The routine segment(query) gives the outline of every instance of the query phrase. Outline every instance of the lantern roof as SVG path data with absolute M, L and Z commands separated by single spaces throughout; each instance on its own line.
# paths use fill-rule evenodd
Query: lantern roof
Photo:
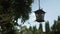
M 38 14 L 40 14 L 38 13 L 45 14 L 45 12 L 41 9 L 38 10 L 34 12 Z

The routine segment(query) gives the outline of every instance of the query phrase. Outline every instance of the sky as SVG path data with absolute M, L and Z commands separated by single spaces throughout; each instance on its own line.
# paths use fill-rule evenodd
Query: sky
M 49 21 L 50 27 L 53 25 L 54 22 L 54 20 L 57 20 L 58 16 L 60 16 L 60 0 L 40 0 L 40 8 L 42 8 L 46 13 L 44 18 L 45 19 L 45 22 L 42 23 L 43 26 L 43 29 L 45 31 L 45 22 Z M 34 2 L 33 2 L 31 7 L 32 7 L 32 13 L 30 14 L 30 19 L 28 21 L 27 20 L 25 24 L 22 25 L 26 25 L 28 28 L 29 26 L 35 26 L 36 25 L 37 28 L 39 27 L 39 23 L 34 20 L 36 20 L 36 17 L 34 11 L 38 10 L 39 9 L 39 6 L 38 5 L 39 3 L 38 3 L 38 0 L 34 0 Z M 20 24 L 20 19 L 18 19 L 18 22 Z M 30 23 L 30 24 L 27 23 Z M 30 24 L 32 24 L 30 25 Z

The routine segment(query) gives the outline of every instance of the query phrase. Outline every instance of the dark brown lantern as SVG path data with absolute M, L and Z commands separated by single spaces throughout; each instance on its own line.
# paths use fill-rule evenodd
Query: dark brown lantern
M 44 19 L 45 13 L 42 9 L 38 9 L 40 10 L 35 11 L 36 19 L 37 22 L 44 22 Z
M 45 12 L 41 9 L 40 8 L 40 0 L 38 0 L 39 4 L 39 8 L 36 12 L 35 10 L 36 20 L 38 22 L 44 22 L 44 20 Z
M 36 19 L 37 22 L 44 22 L 44 19 L 45 13 L 42 9 L 38 9 L 40 10 L 35 11 Z

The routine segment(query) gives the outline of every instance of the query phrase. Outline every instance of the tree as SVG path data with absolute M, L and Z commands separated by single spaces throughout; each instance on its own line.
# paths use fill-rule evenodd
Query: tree
M 27 34 L 33 34 L 33 28 L 30 26 L 28 30 L 29 33 Z
M 16 24 L 18 20 L 18 18 L 22 18 L 22 22 L 25 22 L 28 18 L 29 20 L 29 13 L 31 13 L 31 6 L 30 8 L 32 1 L 33 0 L 0 0 L 0 23 L 2 30 L 3 34 L 5 34 L 4 31 L 7 34 L 12 34 L 10 33 L 14 34 L 11 32 L 15 31 L 11 28 L 13 28 L 14 24 Z M 12 31 L 8 31 L 8 30 L 11 30 Z M 9 28 L 7 28 L 7 27 L 8 27 Z M 6 30 L 7 29 L 7 30 L 7 32 Z
M 54 23 L 52 27 L 52 30 L 54 34 L 59 34 L 60 32 L 60 17 L 58 15 L 58 20 L 56 21 L 54 21 Z
M 50 28 L 48 20 L 45 24 L 45 26 L 46 34 L 50 34 Z
M 31 13 L 31 6 L 32 0 L 14 0 L 16 1 L 12 4 L 16 6 L 12 6 L 16 9 L 14 11 L 15 15 L 14 13 L 15 17 L 15 20 L 19 19 L 17 18 L 22 18 L 21 21 L 24 22 L 25 22 L 25 20 L 29 19 L 29 13 Z
M 58 16 L 57 24 L 56 27 L 57 29 L 56 34 L 59 34 L 60 32 L 60 16 Z
M 36 26 L 33 26 L 33 30 L 32 33 L 35 34 L 36 34 L 37 30 Z
M 52 27 L 51 26 L 52 32 L 52 34 L 54 34 L 56 32 L 57 28 L 56 29 L 57 25 L 56 27 L 57 23 L 57 22 L 58 21 L 54 20 L 54 23 Z
M 43 33 L 42 22 L 39 26 L 39 30 L 38 28 L 39 34 L 43 34 Z

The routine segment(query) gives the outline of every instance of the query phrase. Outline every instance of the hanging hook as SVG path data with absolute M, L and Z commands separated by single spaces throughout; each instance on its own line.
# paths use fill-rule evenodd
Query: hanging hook
M 38 1 L 39 3 L 39 10 L 40 8 L 40 0 Z

